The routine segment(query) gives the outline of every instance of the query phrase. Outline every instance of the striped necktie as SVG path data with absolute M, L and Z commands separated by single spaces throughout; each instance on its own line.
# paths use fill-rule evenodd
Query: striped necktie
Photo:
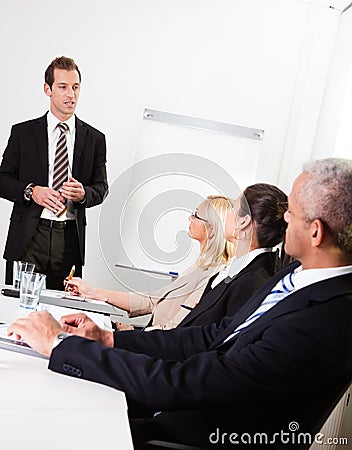
M 293 272 L 290 272 L 282 279 L 277 283 L 261 304 L 244 322 L 237 326 L 233 333 L 224 340 L 224 343 L 232 338 L 242 331 L 242 330 L 250 325 L 261 316 L 282 300 L 294 290 L 294 286 L 292 278 L 293 276 Z
M 57 126 L 60 130 L 60 135 L 57 144 L 54 163 L 53 179 L 53 183 L 52 188 L 57 191 L 59 191 L 64 183 L 68 180 L 68 166 L 69 168 L 68 157 L 67 142 L 66 137 L 68 129 L 68 125 L 60 122 Z

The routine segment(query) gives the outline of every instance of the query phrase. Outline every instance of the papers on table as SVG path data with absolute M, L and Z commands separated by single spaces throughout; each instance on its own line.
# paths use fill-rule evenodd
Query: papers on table
M 89 311 L 80 311 L 76 309 L 41 303 L 40 303 L 37 308 L 38 311 L 46 311 L 50 312 L 57 321 L 59 321 L 61 317 L 72 314 L 76 314 L 82 312 L 92 319 L 96 324 L 102 328 L 111 330 L 111 323 L 110 318 L 102 314 Z
M 3 323 L 5 324 L 0 324 L 0 337 L 5 337 L 12 340 L 16 340 L 11 336 L 8 336 L 7 333 L 7 329 L 9 325 L 10 324 Z
M 49 290 L 45 289 L 41 291 L 43 296 L 55 298 L 67 299 L 84 302 L 96 304 L 103 304 L 104 302 L 97 300 L 92 299 L 78 296 L 76 295 L 72 295 L 67 292 L 55 290 Z

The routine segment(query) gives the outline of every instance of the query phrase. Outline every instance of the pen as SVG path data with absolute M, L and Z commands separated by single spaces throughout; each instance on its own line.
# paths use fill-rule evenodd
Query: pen
M 63 209 L 58 211 L 55 213 L 56 217 L 60 218 L 65 212 L 66 214 L 67 208 L 65 205 Z
M 180 306 L 188 310 L 192 311 L 193 309 L 193 308 L 187 305 L 183 304 L 180 305 Z
M 67 280 L 72 280 L 73 274 L 74 276 L 75 269 L 75 265 L 72 265 L 72 267 L 69 274 L 67 278 Z M 67 291 L 68 284 L 66 281 L 65 292 Z

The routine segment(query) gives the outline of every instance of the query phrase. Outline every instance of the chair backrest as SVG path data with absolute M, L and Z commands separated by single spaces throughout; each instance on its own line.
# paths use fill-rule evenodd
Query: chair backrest
M 344 438 L 343 433 L 341 435 L 341 427 L 344 420 L 344 416 L 346 412 L 346 405 L 349 403 L 350 391 L 352 389 L 352 385 L 347 388 L 347 389 L 327 419 L 324 423 L 319 431 L 320 434 L 325 437 Z M 314 443 L 310 448 L 310 450 L 318 450 L 322 448 L 322 446 L 319 441 Z

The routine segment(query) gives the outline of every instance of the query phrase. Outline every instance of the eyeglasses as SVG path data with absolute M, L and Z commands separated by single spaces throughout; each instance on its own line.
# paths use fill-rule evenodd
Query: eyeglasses
M 196 209 L 192 214 L 191 212 L 191 217 L 194 218 L 195 218 L 204 222 L 208 223 L 208 220 L 205 219 L 200 217 L 201 216 L 198 216 Z

